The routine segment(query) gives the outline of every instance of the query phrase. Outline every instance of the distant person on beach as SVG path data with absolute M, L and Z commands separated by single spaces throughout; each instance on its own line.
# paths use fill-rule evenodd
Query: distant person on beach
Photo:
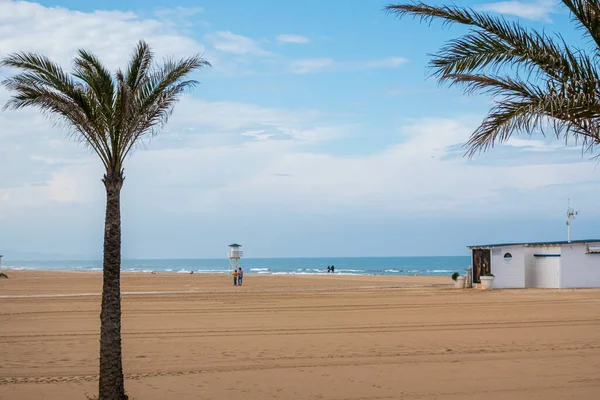
M 238 285 L 241 286 L 242 284 L 243 275 L 243 271 L 241 267 L 239 267 L 238 274 Z
M 331 268 L 331 273 L 334 273 L 335 269 L 334 265 L 332 265 Z
M 233 274 L 232 272 L 233 278 L 233 285 L 236 286 L 237 286 L 238 275 L 238 271 L 237 270 L 233 270 Z
M 328 275 L 331 271 L 331 268 L 328 264 L 327 269 L 327 270 Z

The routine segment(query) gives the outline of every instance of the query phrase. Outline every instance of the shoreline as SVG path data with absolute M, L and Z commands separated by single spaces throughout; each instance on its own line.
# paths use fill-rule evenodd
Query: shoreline
M 121 272 L 121 292 L 126 296 L 142 293 L 161 295 L 159 292 L 170 292 L 174 295 L 178 294 L 243 293 L 320 292 L 346 290 L 377 289 L 440 288 L 451 288 L 454 284 L 449 276 L 400 276 L 325 274 L 320 275 L 310 274 L 303 275 L 275 274 L 246 274 L 243 286 L 233 286 L 231 276 L 224 274 L 207 273 L 182 274 L 163 272 L 151 273 Z M 0 299 L 10 296 L 51 295 L 65 295 L 72 294 L 94 296 L 102 294 L 102 271 L 52 271 L 6 270 L 8 279 L 0 279 Z
M 455 272 L 463 273 L 468 268 L 461 268 L 450 270 L 416 270 L 404 271 L 404 270 L 365 272 L 356 272 L 336 271 L 335 273 L 319 272 L 287 271 L 265 271 L 262 267 L 258 270 L 252 268 L 248 270 L 244 270 L 245 275 L 260 276 L 371 276 L 394 277 L 449 277 Z M 230 271 L 200 270 L 154 270 L 150 269 L 138 270 L 134 270 L 130 269 L 121 269 L 121 274 L 129 273 L 140 274 L 166 274 L 170 275 L 174 274 L 183 275 L 229 275 Z M 80 269 L 62 269 L 18 267 L 7 266 L 1 268 L 2 271 L 19 272 L 57 272 L 102 273 L 102 268 Z
M 324 276 L 374 276 L 397 277 L 426 276 L 436 277 L 451 276 L 451 273 L 428 274 L 410 273 L 405 274 L 401 272 L 394 274 L 390 273 L 386 274 L 370 273 L 342 272 L 329 273 L 325 272 L 262 272 L 248 271 L 244 270 L 244 275 L 261 276 Z M 190 271 L 183 271 L 145 270 L 139 271 L 125 270 L 121 270 L 121 274 L 129 273 L 138 274 L 172 274 L 191 275 L 195 274 L 204 275 L 229 275 L 229 272 L 225 271 L 221 272 L 211 271 L 194 270 L 193 273 Z M 102 269 L 45 269 L 23 268 L 15 268 L 3 267 L 1 271 L 22 272 L 64 272 L 87 273 L 102 273 Z
M 471 265 L 470 257 L 450 256 L 425 256 L 423 257 L 373 257 L 307 258 L 249 258 L 242 260 L 241 265 L 246 275 L 327 275 L 327 266 L 335 266 L 335 275 L 348 275 L 367 276 L 371 275 L 394 276 L 450 276 L 455 272 L 463 273 Z M 121 272 L 191 274 L 230 274 L 230 262 L 225 258 L 220 259 L 168 259 L 140 260 L 125 259 L 121 260 Z M 12 271 L 102 271 L 102 260 L 43 260 L 33 261 L 4 259 L 3 268 Z

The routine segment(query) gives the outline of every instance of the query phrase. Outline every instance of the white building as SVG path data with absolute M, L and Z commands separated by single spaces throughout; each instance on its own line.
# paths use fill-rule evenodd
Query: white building
M 495 276 L 492 287 L 499 288 L 567 288 L 600 287 L 600 240 L 578 240 L 569 242 L 513 243 L 468 246 L 472 253 L 473 283 L 480 283 L 479 277 L 491 272 Z

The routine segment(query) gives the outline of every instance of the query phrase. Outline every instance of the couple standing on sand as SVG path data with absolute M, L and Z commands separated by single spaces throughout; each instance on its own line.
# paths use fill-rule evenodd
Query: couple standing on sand
M 334 273 L 335 269 L 334 265 L 330 265 L 332 266 L 328 266 L 327 269 L 327 273 Z
M 241 286 L 242 284 L 243 275 L 243 271 L 241 267 L 240 266 L 238 270 L 234 270 L 232 274 L 233 276 L 233 285 L 236 286 Z

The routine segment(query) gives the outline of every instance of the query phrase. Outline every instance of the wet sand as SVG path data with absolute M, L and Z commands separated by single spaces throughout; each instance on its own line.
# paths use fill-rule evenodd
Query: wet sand
M 600 290 L 455 290 L 449 277 L 300 276 L 269 276 L 245 275 L 244 287 L 233 287 L 230 278 L 224 275 L 123 273 L 123 348 L 127 390 L 134 400 L 159 399 L 403 399 L 597 399 L 600 393 Z M 6 271 L 10 279 L 0 281 L 0 399 L 84 399 L 86 394 L 96 394 L 97 379 L 101 274 L 92 272 L 52 272 Z

